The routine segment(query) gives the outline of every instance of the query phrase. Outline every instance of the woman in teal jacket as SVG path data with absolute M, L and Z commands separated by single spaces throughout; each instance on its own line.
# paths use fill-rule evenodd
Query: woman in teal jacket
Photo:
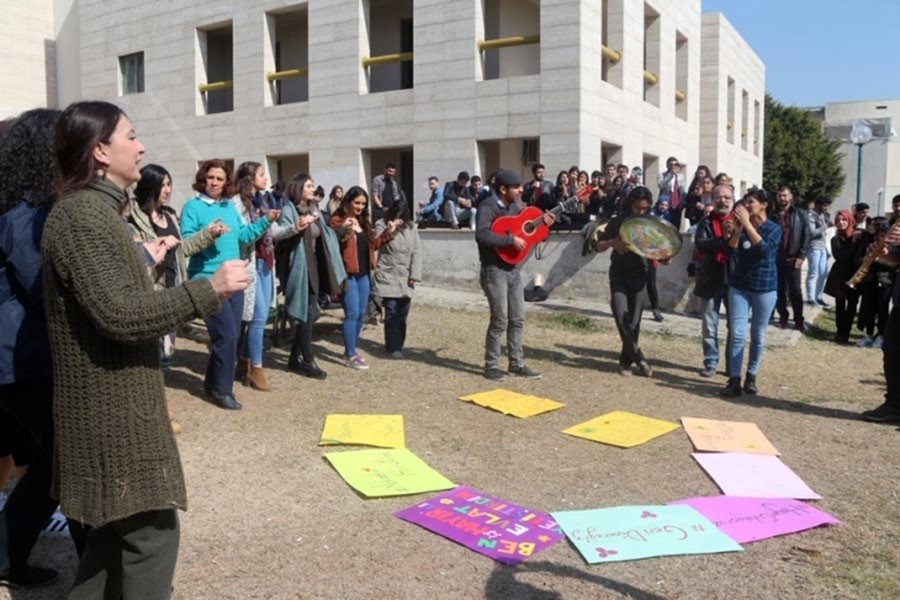
M 281 214 L 276 210 L 269 211 L 267 218 L 245 225 L 230 199 L 235 194 L 231 170 L 223 160 L 215 159 L 203 163 L 197 173 L 193 187 L 199 194 L 187 202 L 182 210 L 181 228 L 182 240 L 218 221 L 227 228 L 212 245 L 190 257 L 187 270 L 189 279 L 210 278 L 220 265 L 224 261 L 240 259 L 240 247 L 255 242 Z M 211 342 L 211 353 L 204 382 L 204 390 L 214 404 L 222 408 L 236 410 L 242 408 L 233 395 L 233 385 L 243 307 L 243 293 L 238 293 L 223 301 L 220 311 L 205 318 Z

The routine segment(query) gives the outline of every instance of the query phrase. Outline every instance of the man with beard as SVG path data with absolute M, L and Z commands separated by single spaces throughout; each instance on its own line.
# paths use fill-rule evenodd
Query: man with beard
M 522 201 L 526 206 L 539 205 L 543 196 L 549 198 L 553 190 L 553 185 L 544 179 L 545 173 L 545 165 L 537 163 L 532 166 L 533 180 L 528 182 L 525 186 L 522 196 Z
M 718 327 L 720 307 L 724 304 L 726 312 L 726 324 L 728 311 L 727 297 L 730 274 L 733 268 L 733 261 L 729 258 L 726 247 L 735 230 L 731 215 L 733 200 L 733 192 L 730 186 L 716 186 L 713 191 L 713 211 L 698 222 L 695 235 L 695 248 L 699 257 L 694 294 L 701 298 L 702 330 L 702 344 L 704 356 L 704 367 L 699 375 L 709 378 L 716 374 L 719 357 L 718 340 Z M 728 365 L 729 354 L 726 349 L 726 372 L 729 372 Z
M 373 222 L 381 219 L 389 207 L 396 202 L 401 201 L 406 201 L 404 193 L 400 188 L 396 178 L 397 172 L 397 166 L 389 161 L 386 165 L 382 174 L 375 177 L 372 182 L 371 191 L 372 209 L 371 213 Z
M 787 327 L 788 321 L 787 305 L 790 300 L 794 321 L 794 329 L 804 332 L 803 303 L 801 280 L 801 269 L 807 253 L 810 241 L 809 221 L 805 210 L 793 205 L 792 189 L 786 185 L 778 189 L 776 196 L 776 205 L 773 219 L 782 229 L 782 236 L 777 255 L 778 284 L 776 309 L 779 319 L 777 326 L 781 328 Z

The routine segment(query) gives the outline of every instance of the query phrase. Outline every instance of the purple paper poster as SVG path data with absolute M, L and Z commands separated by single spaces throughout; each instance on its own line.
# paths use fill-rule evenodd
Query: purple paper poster
M 691 506 L 738 543 L 746 543 L 798 532 L 828 524 L 841 524 L 837 519 L 802 502 L 789 499 L 776 499 L 717 496 L 715 497 L 699 497 L 676 501 L 668 504 L 683 504 Z
M 489 496 L 465 486 L 461 486 L 396 513 L 396 517 L 415 524 L 504 564 L 514 565 L 562 540 L 564 535 L 556 522 L 547 514 Z

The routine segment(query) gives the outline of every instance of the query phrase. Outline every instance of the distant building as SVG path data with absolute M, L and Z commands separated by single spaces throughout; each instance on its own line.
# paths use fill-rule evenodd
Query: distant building
M 265 163 L 274 181 L 307 170 L 322 185 L 368 183 L 389 160 L 397 164 L 408 197 L 425 199 L 425 179 L 434 173 L 446 181 L 462 170 L 486 175 L 502 165 L 529 175 L 532 162 L 545 163 L 549 177 L 575 164 L 590 172 L 609 161 L 643 167 L 650 188 L 669 155 L 679 157 L 691 177 L 698 163 L 731 175 L 738 192 L 762 180 L 764 64 L 721 14 L 701 15 L 701 0 L 557 0 L 553 2 L 498 0 L 307 0 L 136 2 L 125 0 L 15 0 L 14 5 L 36 17 L 0 26 L 29 31 L 28 68 L 0 75 L 5 86 L 45 79 L 46 98 L 36 91 L 4 106 L 7 115 L 46 102 L 61 105 L 83 98 L 111 100 L 126 108 L 147 148 L 147 161 L 163 164 L 173 173 L 176 198 L 185 199 L 198 162 L 212 157 Z M 49 63 L 37 69 L 37 40 L 42 40 Z
M 841 141 L 842 164 L 846 179 L 842 193 L 834 198 L 833 211 L 849 207 L 856 202 L 858 158 L 862 157 L 860 200 L 870 205 L 872 214 L 885 214 L 891 212 L 891 199 L 900 192 L 900 140 L 897 136 L 897 128 L 900 124 L 900 99 L 827 103 L 824 107 L 810 109 L 823 124 L 823 130 L 829 138 Z M 869 127 L 873 132 L 872 140 L 863 146 L 860 154 L 859 147 L 850 142 L 850 133 L 855 119 Z

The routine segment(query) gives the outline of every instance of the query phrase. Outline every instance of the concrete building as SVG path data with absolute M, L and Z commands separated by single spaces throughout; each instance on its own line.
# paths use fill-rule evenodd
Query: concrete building
M 842 166 L 846 177 L 843 191 L 834 200 L 832 211 L 848 208 L 856 202 L 858 182 L 860 201 L 870 205 L 872 214 L 886 214 L 891 212 L 891 199 L 900 192 L 900 140 L 897 136 L 897 128 L 900 123 L 900 99 L 828 103 L 822 108 L 813 109 L 813 114 L 822 121 L 824 131 L 827 136 L 842 141 Z M 871 128 L 873 138 L 861 148 L 851 141 L 850 136 L 854 120 Z
M 651 188 L 668 155 L 679 157 L 690 174 L 699 162 L 730 175 L 739 189 L 761 181 L 764 66 L 721 14 L 701 15 L 701 0 L 448 0 L 441 2 L 418 0 L 248 0 L 232 3 L 204 0 L 135 3 L 124 0 L 19 0 L 53 24 L 59 106 L 80 98 L 105 99 L 121 104 L 130 115 L 148 151 L 146 161 L 162 163 L 173 173 L 176 198 L 186 198 L 198 162 L 213 157 L 266 163 L 273 181 L 307 170 L 325 187 L 370 182 L 388 160 L 399 165 L 401 182 L 409 197 L 423 201 L 429 174 L 448 181 L 459 171 L 487 174 L 502 165 L 530 176 L 531 163 L 541 161 L 551 175 L 576 164 L 589 171 L 609 161 L 643 167 Z M 22 109 L 47 101 L 35 98 L 18 105 Z

